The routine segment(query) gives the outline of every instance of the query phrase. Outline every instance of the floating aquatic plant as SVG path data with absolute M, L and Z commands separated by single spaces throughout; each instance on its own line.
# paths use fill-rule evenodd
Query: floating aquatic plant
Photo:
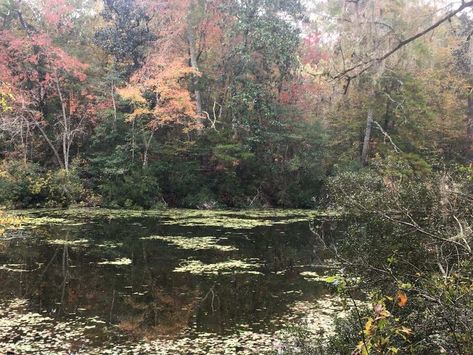
M 306 271 L 305 272 L 301 272 L 300 275 L 304 277 L 306 280 L 310 281 L 323 282 L 335 285 L 345 284 L 348 281 L 353 283 L 357 283 L 361 281 L 361 279 L 356 277 L 347 277 L 343 275 L 338 273 L 333 275 L 321 275 L 316 272 Z
M 113 249 L 118 248 L 123 246 L 123 243 L 119 242 L 105 241 L 103 243 L 95 245 L 97 247 L 108 249 Z
M 41 268 L 42 263 L 37 263 L 38 267 L 34 269 L 27 269 L 25 268 L 26 264 L 6 264 L 0 265 L 0 270 L 4 271 L 13 272 L 23 273 L 28 272 L 32 272 L 38 270 L 40 266 Z
M 119 266 L 126 265 L 130 265 L 132 262 L 132 260 L 128 258 L 123 257 L 123 258 L 116 259 L 114 260 L 107 260 L 96 263 L 99 265 L 115 265 Z
M 90 242 L 86 239 L 78 239 L 74 240 L 64 239 L 47 239 L 46 241 L 48 244 L 59 245 L 81 246 L 85 245 Z
M 262 273 L 254 269 L 261 267 L 257 259 L 247 259 L 245 260 L 227 260 L 227 261 L 210 264 L 205 264 L 198 260 L 190 260 L 183 263 L 173 270 L 174 272 L 187 273 L 203 275 L 211 275 L 224 274 L 235 273 L 258 274 Z
M 159 240 L 167 242 L 176 246 L 181 249 L 192 250 L 210 250 L 212 249 L 222 251 L 233 251 L 238 250 L 235 246 L 223 245 L 217 243 L 227 238 L 218 238 L 210 236 L 206 237 L 196 237 L 174 236 L 150 236 L 139 238 L 145 240 Z

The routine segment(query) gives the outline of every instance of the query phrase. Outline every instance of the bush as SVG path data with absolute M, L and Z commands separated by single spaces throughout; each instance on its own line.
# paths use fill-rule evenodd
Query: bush
M 333 246 L 346 274 L 350 278 L 361 277 L 361 284 L 351 286 L 345 285 L 348 295 L 360 290 L 370 299 L 373 309 L 358 322 L 351 320 L 340 320 L 337 335 L 325 341 L 323 353 L 332 354 L 390 354 L 401 353 L 424 354 L 473 354 L 473 244 L 473 200 L 471 192 L 472 170 L 464 167 L 453 171 L 436 171 L 411 156 L 400 157 L 379 161 L 372 167 L 356 173 L 342 172 L 328 182 L 328 189 L 332 205 L 340 208 L 345 214 L 348 226 L 340 239 L 335 241 Z M 347 338 L 343 334 L 354 334 L 355 338 Z
M 0 204 L 13 208 L 24 207 L 38 203 L 44 200 L 45 197 L 41 187 L 43 183 L 39 181 L 41 173 L 40 172 L 41 170 L 39 166 L 35 164 L 26 164 L 16 161 L 3 161 L 0 167 Z
M 71 168 L 67 174 L 64 170 L 43 170 L 39 165 L 31 163 L 26 164 L 19 162 L 3 161 L 0 167 L 0 203 L 11 208 L 42 207 L 66 207 L 72 204 L 81 203 L 88 203 L 94 198 L 89 191 L 85 189 L 75 167 Z
M 59 206 L 66 207 L 72 204 L 79 203 L 86 200 L 86 191 L 83 186 L 82 182 L 77 173 L 76 169 L 72 168 L 67 173 L 63 169 L 55 171 L 49 171 L 46 175 L 46 182 L 47 196 L 45 204 L 47 206 Z
M 473 207 L 470 179 L 472 171 L 434 171 L 413 156 L 377 162 L 375 167 L 357 174 L 343 173 L 329 181 L 329 189 L 333 203 L 346 212 L 350 225 L 343 240 L 338 242 L 338 251 L 343 260 L 350 260 L 346 270 L 363 278 L 363 288 L 366 293 L 377 294 L 371 298 L 374 304 L 386 303 L 388 299 L 394 305 L 399 294 L 405 295 L 409 302 L 405 308 L 395 308 L 394 316 L 413 330 L 407 342 L 394 341 L 395 330 L 388 334 L 377 334 L 379 341 L 385 341 L 386 349 L 390 346 L 411 353 L 473 353 L 473 288 L 472 273 L 473 259 L 472 255 L 473 237 L 472 223 Z
M 104 179 L 98 188 L 103 198 L 105 205 L 112 207 L 135 208 L 150 208 L 162 206 L 162 197 L 160 188 L 157 180 L 149 171 L 138 168 L 135 170 L 131 170 L 128 174 L 118 175 L 108 180 Z

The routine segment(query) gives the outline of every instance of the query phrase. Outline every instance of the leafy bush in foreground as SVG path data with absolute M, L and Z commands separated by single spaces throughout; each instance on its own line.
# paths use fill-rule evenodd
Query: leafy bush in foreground
M 402 353 L 425 354 L 473 354 L 473 245 L 473 196 L 471 192 L 472 170 L 462 167 L 453 172 L 424 170 L 421 175 L 405 161 L 389 161 L 360 173 L 342 173 L 330 181 L 329 189 L 333 204 L 344 211 L 349 221 L 345 234 L 333 247 L 347 275 L 361 277 L 362 283 L 355 285 L 346 284 L 340 291 L 348 297 L 353 291 L 361 289 L 368 297 L 372 306 L 361 315 L 350 319 L 338 321 L 337 334 L 324 342 L 321 354 L 391 354 Z M 320 354 L 307 347 L 305 354 Z

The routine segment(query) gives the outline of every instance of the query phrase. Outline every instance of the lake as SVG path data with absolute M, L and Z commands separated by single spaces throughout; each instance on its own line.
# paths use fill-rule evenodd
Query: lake
M 333 262 L 320 241 L 320 234 L 336 237 L 335 219 L 313 211 L 291 210 L 209 211 L 187 210 L 139 211 L 116 211 L 100 209 L 73 209 L 69 210 L 37 210 L 19 213 L 22 219 L 21 227 L 7 229 L 0 244 L 0 311 L 2 319 L 0 326 L 0 347 L 19 353 L 121 353 L 206 354 L 260 353 L 277 347 L 277 339 L 289 326 L 307 321 L 307 315 L 313 311 L 312 321 L 319 332 L 325 332 L 329 306 L 314 307 L 317 303 L 333 299 L 326 284 L 309 276 L 326 274 Z

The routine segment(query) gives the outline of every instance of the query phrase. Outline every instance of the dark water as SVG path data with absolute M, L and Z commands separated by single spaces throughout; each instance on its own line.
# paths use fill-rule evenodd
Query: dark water
M 113 326 L 128 337 L 136 338 L 175 335 L 184 332 L 206 332 L 227 334 L 243 327 L 255 331 L 269 330 L 285 326 L 280 321 L 288 312 L 288 305 L 299 300 L 312 300 L 328 292 L 323 285 L 308 281 L 299 275 L 301 271 L 314 270 L 328 257 L 308 226 L 312 217 L 291 219 L 264 217 L 258 217 L 258 221 L 280 221 L 273 225 L 257 225 L 252 228 L 226 228 L 222 225 L 205 226 L 210 217 L 202 215 L 203 226 L 185 226 L 185 216 L 177 221 L 166 216 L 114 217 L 103 215 L 92 217 L 72 215 L 67 218 L 80 223 L 45 223 L 33 229 L 26 228 L 13 238 L 3 242 L 0 251 L 0 264 L 10 266 L 0 270 L 0 302 L 16 298 L 27 299 L 29 311 L 47 315 L 57 320 L 72 319 L 79 316 L 98 319 L 104 329 Z M 187 259 L 198 260 L 208 265 L 231 260 L 258 259 L 258 265 L 252 269 L 253 273 L 246 273 L 236 270 L 213 274 L 197 274 L 173 271 Z M 153 235 L 195 238 L 206 236 L 222 238 L 219 244 L 235 247 L 232 251 L 183 249 L 167 241 L 139 239 Z M 124 258 L 131 260 L 129 265 L 100 265 L 105 260 L 119 260 Z M 13 272 L 7 268 L 21 268 L 26 272 Z M 241 214 L 237 218 L 246 219 Z M 60 240 L 68 241 L 61 245 Z

